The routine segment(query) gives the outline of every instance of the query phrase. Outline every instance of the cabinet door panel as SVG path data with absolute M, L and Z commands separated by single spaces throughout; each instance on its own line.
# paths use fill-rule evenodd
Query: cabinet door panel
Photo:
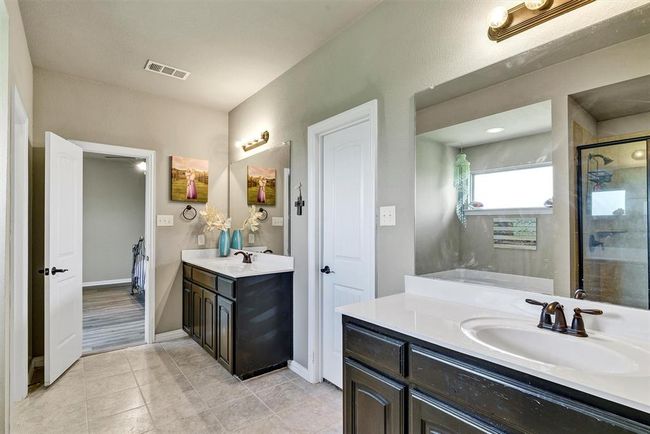
M 410 433 L 415 434 L 472 434 L 499 433 L 495 429 L 469 415 L 463 413 L 448 405 L 419 392 L 411 390 L 409 394 L 410 424 Z
M 217 340 L 217 333 L 216 317 L 217 305 L 216 294 L 206 290 L 203 290 L 203 309 L 202 313 L 203 317 L 203 325 L 202 329 L 203 333 L 203 347 L 208 353 L 214 357 L 216 356 Z
M 234 326 L 234 321 L 233 317 L 234 313 L 234 302 L 221 296 L 217 296 L 217 319 L 216 317 L 218 331 L 217 354 L 219 362 L 231 372 L 233 368 L 233 348 Z
M 202 295 L 203 289 L 196 285 L 192 285 L 192 338 L 197 342 L 202 345 L 202 314 Z
M 405 422 L 405 396 L 406 386 L 389 379 L 351 360 L 346 358 L 344 362 L 344 418 L 345 432 L 351 434 L 396 434 L 404 432 Z
M 182 304 L 183 312 L 182 325 L 184 331 L 191 335 L 192 331 L 192 291 L 190 282 L 184 279 L 183 284 L 183 295 Z

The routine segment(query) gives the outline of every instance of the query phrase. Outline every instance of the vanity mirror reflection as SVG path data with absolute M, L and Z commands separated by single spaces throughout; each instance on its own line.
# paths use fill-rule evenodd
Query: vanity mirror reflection
M 242 231 L 242 241 L 243 249 L 251 251 L 272 253 L 286 256 L 290 255 L 289 232 L 290 218 L 289 205 L 290 195 L 288 191 L 290 170 L 290 142 L 264 150 L 257 149 L 252 155 L 230 164 L 229 195 L 229 214 L 232 219 L 232 226 L 233 230 L 239 229 L 247 218 L 253 206 L 255 211 L 261 213 L 260 223 L 257 230 L 253 232 L 248 228 Z
M 520 75 L 510 69 L 511 79 L 469 93 L 453 92 L 454 82 L 416 94 L 416 211 L 415 274 L 434 279 L 491 286 L 606 302 L 649 309 L 648 261 L 648 141 L 650 134 L 650 76 L 602 68 L 598 70 L 591 68 L 619 46 L 613 47 Z M 480 71 L 455 81 L 469 83 L 471 76 L 485 73 Z

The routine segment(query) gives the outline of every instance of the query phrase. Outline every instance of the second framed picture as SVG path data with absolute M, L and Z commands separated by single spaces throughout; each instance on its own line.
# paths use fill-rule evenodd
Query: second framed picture
M 276 185 L 277 173 L 275 168 L 265 168 L 254 166 L 247 166 L 247 201 L 248 205 L 257 205 L 276 206 Z

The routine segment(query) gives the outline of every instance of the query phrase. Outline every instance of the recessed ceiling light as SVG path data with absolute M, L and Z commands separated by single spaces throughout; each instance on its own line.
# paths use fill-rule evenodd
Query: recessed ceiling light
M 631 157 L 635 160 L 641 160 L 645 159 L 646 154 L 645 150 L 641 149 L 637 150 L 635 150 L 631 155 Z
M 490 128 L 486 130 L 486 133 L 490 134 L 494 134 L 499 133 L 504 131 L 504 128 L 500 127 L 493 127 L 495 128 Z

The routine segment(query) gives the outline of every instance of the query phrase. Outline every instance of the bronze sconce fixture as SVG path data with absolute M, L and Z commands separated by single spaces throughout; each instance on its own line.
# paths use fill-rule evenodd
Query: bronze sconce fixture
M 256 148 L 267 143 L 268 143 L 268 141 L 270 136 L 268 131 L 264 131 L 259 139 L 256 139 L 242 145 L 243 150 L 246 152 Z
M 499 42 L 570 11 L 578 8 L 594 1 L 595 0 L 526 0 L 525 2 L 508 9 L 497 7 L 490 13 L 489 20 L 488 36 L 490 40 Z

